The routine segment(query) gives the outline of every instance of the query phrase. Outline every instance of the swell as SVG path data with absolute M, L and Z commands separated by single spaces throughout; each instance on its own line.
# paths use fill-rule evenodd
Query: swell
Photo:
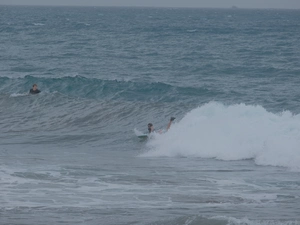
M 128 81 L 108 80 L 81 77 L 79 76 L 71 77 L 51 78 L 27 76 L 20 78 L 0 77 L 0 114 L 1 144 L 60 144 L 64 143 L 89 144 L 105 140 L 105 143 L 122 141 L 131 139 L 135 127 L 141 130 L 146 130 L 146 124 L 152 122 L 158 127 L 165 127 L 168 120 L 171 115 L 181 116 L 186 110 L 194 107 L 195 101 L 201 96 L 213 96 L 219 93 L 200 87 L 180 87 L 160 82 L 153 83 Z M 29 95 L 28 92 L 33 83 L 37 83 L 39 89 L 43 91 L 38 95 Z
M 96 99 L 136 101 L 161 102 L 175 102 L 188 100 L 188 99 L 206 96 L 213 98 L 222 93 L 219 91 L 209 89 L 201 87 L 182 87 L 164 83 L 162 82 L 140 82 L 117 80 L 108 80 L 92 78 L 87 78 L 80 76 L 56 78 L 46 78 L 40 77 L 26 76 L 23 78 L 17 78 L 17 79 L 5 77 L 0 77 L 0 94 L 5 95 L 11 95 L 27 93 L 33 84 L 37 83 L 40 89 L 45 93 L 52 93 L 56 92 L 71 97 L 78 97 L 86 99 Z
M 174 103 L 163 102 L 159 103 L 143 101 L 127 101 L 120 99 L 116 100 L 100 99 L 91 99 L 68 96 L 58 92 L 52 93 L 42 93 L 38 95 L 30 95 L 26 94 L 14 95 L 0 95 L 0 127 L 1 131 L 0 138 L 0 145 L 12 145 L 17 144 L 28 145 L 38 145 L 42 144 L 61 145 L 65 144 L 70 145 L 102 145 L 120 142 L 132 139 L 134 134 L 132 130 L 136 127 L 142 130 L 146 130 L 146 123 L 152 122 L 158 126 L 165 127 L 170 115 L 178 115 L 182 114 L 187 105 L 183 103 Z

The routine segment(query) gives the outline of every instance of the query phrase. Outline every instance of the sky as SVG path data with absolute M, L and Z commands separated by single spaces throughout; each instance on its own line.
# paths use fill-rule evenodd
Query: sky
M 233 6 L 236 6 L 240 8 L 279 8 L 296 9 L 300 9 L 300 0 L 0 0 L 0 5 L 63 5 L 86 6 L 130 6 L 153 7 L 200 7 L 207 8 L 205 7 L 214 8 L 229 8 Z

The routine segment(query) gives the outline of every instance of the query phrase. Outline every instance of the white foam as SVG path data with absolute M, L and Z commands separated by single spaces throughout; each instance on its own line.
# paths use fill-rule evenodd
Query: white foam
M 134 132 L 136 136 L 140 136 L 145 134 L 144 133 L 135 128 L 134 127 Z
M 29 93 L 14 93 L 9 96 L 11 97 L 16 97 L 25 96 L 29 95 Z
M 210 158 L 214 158 L 222 160 L 233 160 L 254 159 L 257 164 L 288 167 L 293 170 L 300 171 L 300 154 L 299 150 L 300 142 L 300 115 L 293 115 L 288 111 L 277 114 L 266 111 L 263 107 L 250 105 L 240 104 L 228 106 L 215 102 L 211 102 L 195 109 L 186 114 L 184 118 L 179 122 L 172 125 L 171 129 L 167 133 L 160 135 L 148 142 L 147 146 L 150 150 L 143 156 L 167 156 L 171 157 L 180 155 L 181 156 Z
M 251 225 L 300 225 L 300 222 L 298 221 L 287 221 L 269 220 L 251 220 L 247 218 L 243 218 L 239 219 L 231 217 L 219 216 L 215 216 L 217 217 L 212 217 L 212 219 L 223 220 L 228 220 L 227 225 L 246 225 L 244 224 Z

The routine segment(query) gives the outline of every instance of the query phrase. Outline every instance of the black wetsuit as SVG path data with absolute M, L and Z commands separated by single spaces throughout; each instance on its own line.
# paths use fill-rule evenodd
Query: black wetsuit
M 30 92 L 28 93 L 33 94 L 37 94 L 41 92 L 40 90 L 36 89 L 37 90 L 30 89 Z

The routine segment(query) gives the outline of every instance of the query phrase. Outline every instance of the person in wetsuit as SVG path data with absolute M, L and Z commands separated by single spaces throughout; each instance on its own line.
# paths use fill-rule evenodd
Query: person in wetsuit
M 37 89 L 37 84 L 33 84 L 32 90 L 31 88 L 29 93 L 32 94 L 37 94 L 41 92 L 41 91 Z
M 148 132 L 150 133 L 154 132 L 154 127 L 152 123 L 148 123 Z M 170 128 L 172 123 L 175 119 L 175 117 L 171 117 L 167 127 L 167 132 Z

